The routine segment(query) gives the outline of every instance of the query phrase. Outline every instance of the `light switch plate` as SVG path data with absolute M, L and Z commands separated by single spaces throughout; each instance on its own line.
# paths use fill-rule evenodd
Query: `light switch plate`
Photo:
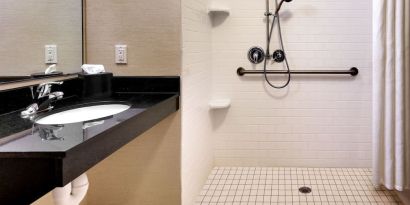
M 48 64 L 54 64 L 58 63 L 57 46 L 58 45 L 45 45 L 45 63 Z
M 127 45 L 116 45 L 115 48 L 115 63 L 118 64 L 127 64 Z

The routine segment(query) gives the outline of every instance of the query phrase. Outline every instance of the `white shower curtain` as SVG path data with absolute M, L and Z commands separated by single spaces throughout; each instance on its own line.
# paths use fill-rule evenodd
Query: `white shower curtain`
M 401 191 L 408 188 L 410 179 L 409 156 L 409 93 L 409 58 L 410 60 L 409 43 L 410 36 L 409 27 L 410 20 L 409 9 L 409 0 L 373 0 L 373 182 L 375 186 L 383 186 L 389 189 Z

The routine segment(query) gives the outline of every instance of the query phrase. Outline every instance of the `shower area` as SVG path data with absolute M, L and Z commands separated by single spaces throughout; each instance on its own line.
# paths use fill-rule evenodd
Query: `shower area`
M 374 186 L 372 182 L 374 149 L 373 136 L 374 80 L 373 61 L 373 31 L 374 0 L 347 0 L 343 1 L 327 0 L 270 0 L 268 13 L 266 0 L 182 0 L 182 40 L 183 44 L 182 77 L 182 200 L 184 205 L 233 204 L 401 204 L 396 191 Z

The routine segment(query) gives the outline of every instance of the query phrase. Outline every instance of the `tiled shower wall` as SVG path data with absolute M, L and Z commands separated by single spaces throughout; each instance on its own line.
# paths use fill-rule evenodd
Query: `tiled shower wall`
M 207 104 L 210 98 L 211 90 L 211 26 L 207 11 L 207 0 L 182 0 L 182 30 L 183 40 L 182 99 L 182 156 L 181 160 L 182 166 L 182 198 L 183 204 L 190 205 L 194 203 L 195 199 L 213 166 L 213 144 Z
M 211 118 L 216 139 L 215 160 L 216 166 L 284 166 L 307 167 L 369 167 L 371 159 L 371 80 L 372 0 L 352 0 L 339 1 L 333 0 L 299 0 L 283 4 L 281 15 L 285 46 L 291 69 L 348 69 L 355 66 L 361 70 L 358 77 L 342 76 L 292 76 L 292 82 L 288 88 L 280 90 L 270 88 L 264 82 L 262 76 L 240 77 L 236 76 L 236 69 L 241 66 L 247 69 L 263 69 L 262 64 L 253 67 L 247 60 L 246 53 L 251 46 L 265 47 L 264 0 L 249 1 L 219 0 L 219 4 L 231 8 L 230 16 L 216 15 L 212 17 L 213 29 L 212 33 L 213 85 L 213 98 L 232 98 L 232 106 L 228 111 L 213 111 Z M 284 83 L 283 77 L 271 77 L 272 81 L 279 85 Z M 276 32 L 272 44 L 272 50 L 279 48 Z M 282 65 L 270 64 L 268 69 L 283 69 Z

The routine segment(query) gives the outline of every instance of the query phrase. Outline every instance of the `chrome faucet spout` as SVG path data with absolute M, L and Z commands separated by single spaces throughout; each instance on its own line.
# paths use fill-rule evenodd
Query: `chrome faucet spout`
M 38 112 L 39 107 L 37 103 L 32 103 L 34 104 L 29 105 L 26 109 L 21 112 L 21 117 L 23 118 L 27 118 L 33 115 Z
M 54 107 L 50 104 L 52 103 L 63 98 L 64 94 L 63 92 L 53 92 L 48 95 L 49 98 L 43 102 L 38 106 L 38 111 L 36 112 L 48 111 L 46 110 L 50 110 Z

